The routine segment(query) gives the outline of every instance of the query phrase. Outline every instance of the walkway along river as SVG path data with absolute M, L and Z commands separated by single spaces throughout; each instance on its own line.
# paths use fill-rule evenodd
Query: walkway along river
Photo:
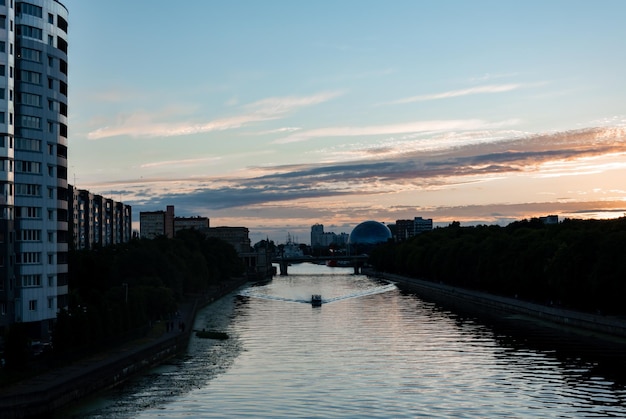
M 344 269 L 303 264 L 290 267 L 290 276 L 276 278 L 268 284 L 246 287 L 216 302 L 199 312 L 194 328 L 227 332 L 231 339 L 220 341 L 191 338 L 186 354 L 129 381 L 122 387 L 105 392 L 59 413 L 58 417 L 314 417 L 335 418 L 442 417 L 626 417 L 626 379 L 614 367 L 622 357 L 621 347 L 599 347 L 529 322 L 519 329 L 514 321 L 485 321 L 476 317 L 455 313 L 388 284 Z M 321 294 L 326 302 L 318 308 L 304 302 L 313 294 Z

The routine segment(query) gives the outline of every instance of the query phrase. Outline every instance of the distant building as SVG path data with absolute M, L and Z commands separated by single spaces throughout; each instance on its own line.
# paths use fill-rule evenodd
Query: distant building
M 416 217 L 413 219 L 396 220 L 395 226 L 391 227 L 390 228 L 394 234 L 396 241 L 403 241 L 414 236 L 423 232 L 432 230 L 433 226 L 433 222 L 432 219 L 425 219 L 421 217 Z
M 175 207 L 172 205 L 168 205 L 165 211 L 150 211 L 140 212 L 140 238 L 154 239 L 159 236 L 165 236 L 169 238 L 174 238 L 177 231 L 185 229 L 194 229 L 199 230 L 209 228 L 210 224 L 209 218 L 205 217 L 175 217 Z
M 347 233 L 343 233 L 337 234 L 333 232 L 324 232 L 324 226 L 321 224 L 316 224 L 311 227 L 311 248 L 322 247 L 326 248 L 333 244 L 343 246 L 347 244 L 349 235 Z
M 174 226 L 175 213 L 174 206 L 167 206 L 165 211 L 150 211 L 140 212 L 140 238 L 153 239 L 160 236 L 165 236 L 169 238 L 173 238 L 175 233 Z
M 193 229 L 197 230 L 206 229 L 210 227 L 210 222 L 209 218 L 205 217 L 201 217 L 174 217 L 174 233 L 184 229 Z
M 397 241 L 403 241 L 411 237 L 413 237 L 414 233 L 414 224 L 413 220 L 402 219 L 400 220 L 396 220 L 395 227 L 393 230 L 395 230 L 395 236 Z
M 87 190 L 80 190 L 68 184 L 68 207 L 69 213 L 68 226 L 69 234 L 75 249 L 91 249 L 98 246 L 106 246 L 128 242 L 132 236 L 132 210 L 131 206 L 92 193 Z
M 220 227 L 212 227 L 202 230 L 206 237 L 211 237 L 218 238 L 230 244 L 234 247 L 238 254 L 247 253 L 252 251 L 250 238 L 249 237 L 249 229 L 245 227 L 229 227 L 224 226 Z
M 415 217 L 414 220 L 414 235 L 416 235 L 423 232 L 429 231 L 433 229 L 433 220 L 431 219 L 424 219 L 421 217 Z

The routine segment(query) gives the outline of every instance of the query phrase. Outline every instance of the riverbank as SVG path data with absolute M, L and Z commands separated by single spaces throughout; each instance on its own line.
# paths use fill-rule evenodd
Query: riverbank
M 548 326 L 556 327 L 589 337 L 602 339 L 608 341 L 626 343 L 626 321 L 622 318 L 580 312 L 553 306 L 542 305 L 520 300 L 428 281 L 392 274 L 365 269 L 362 273 L 396 283 L 399 286 L 413 291 L 427 299 L 449 306 L 490 315 L 500 316 L 514 314 L 538 322 L 543 322 Z
M 222 297 L 248 282 L 246 278 L 236 278 L 230 282 L 215 288 L 204 294 L 191 296 L 188 301 L 179 307 L 179 317 L 176 321 L 183 327 L 167 328 L 158 335 L 128 342 L 111 350 L 82 359 L 60 368 L 54 369 L 2 389 L 0 397 L 0 419 L 12 419 L 32 417 L 46 417 L 50 412 L 99 390 L 116 386 L 138 372 L 167 360 L 186 349 L 192 332 L 192 327 L 197 311 L 201 308 Z

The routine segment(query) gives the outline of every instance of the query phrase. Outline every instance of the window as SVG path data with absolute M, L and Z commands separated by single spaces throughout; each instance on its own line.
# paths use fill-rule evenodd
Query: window
M 41 141 L 39 140 L 23 138 L 15 138 L 15 147 L 17 150 L 30 151 L 41 152 Z
M 33 274 L 31 275 L 22 275 L 22 287 L 37 287 L 41 286 L 41 275 L 39 274 Z
M 66 34 L 67 33 L 68 25 L 67 21 L 62 17 L 57 15 L 57 22 L 59 29 L 63 30 Z
M 33 4 L 28 3 L 24 2 L 19 2 L 16 6 L 16 12 L 18 15 L 21 14 L 25 14 L 37 17 L 42 18 L 42 8 Z
M 16 263 L 19 264 L 40 264 L 41 262 L 41 253 L 39 252 L 24 252 L 22 253 L 17 253 L 16 256 Z
M 20 115 L 19 122 L 19 126 L 25 128 L 37 129 L 41 129 L 41 118 L 33 116 L 25 115 Z
M 41 174 L 41 163 L 37 162 L 26 161 L 16 160 L 15 163 L 15 171 L 19 173 L 28 173 Z
M 21 218 L 41 218 L 41 208 L 39 207 L 16 207 L 16 217 Z
M 21 184 L 17 183 L 19 184 L 15 184 L 15 192 L 16 196 L 34 196 L 38 197 L 41 196 L 41 185 L 35 184 Z
M 6 97 L 5 92 L 6 94 L 6 92 L 5 88 L 0 88 L 0 99 L 3 99 L 3 101 Z
M 20 50 L 20 54 L 19 58 L 20 58 L 31 61 L 37 62 L 41 62 L 41 52 L 38 50 L 22 47 Z
M 22 81 L 35 84 L 41 84 L 41 73 L 32 71 L 25 70 L 21 70 L 19 73 L 19 79 Z
M 6 45 L 5 41 L 0 41 L 0 52 L 6 52 Z
M 25 229 L 18 231 L 17 241 L 41 241 L 41 230 L 31 229 Z
M 32 311 L 36 311 L 37 309 L 37 300 L 29 300 L 29 310 Z
M 53 309 L 54 307 L 54 299 L 56 298 L 52 297 L 48 297 L 48 309 Z
M 18 36 L 21 36 L 42 40 L 42 29 L 27 25 L 17 25 L 17 32 Z
M 62 38 L 57 36 L 57 48 L 66 54 L 67 54 L 68 50 L 68 43 Z
M 19 94 L 19 102 L 22 104 L 32 106 L 40 107 L 41 105 L 41 96 L 36 94 L 24 93 L 23 92 Z
M 50 13 L 48 13 L 48 23 L 53 24 L 54 24 L 54 15 Z
M 0 15 L 0 29 L 6 29 L 6 15 Z
M 6 66 L 4 64 L 0 64 L 0 76 L 6 76 Z

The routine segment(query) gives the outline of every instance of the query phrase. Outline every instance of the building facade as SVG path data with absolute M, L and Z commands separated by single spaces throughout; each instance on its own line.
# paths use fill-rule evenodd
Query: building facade
M 345 246 L 347 243 L 349 235 L 347 233 L 343 233 L 337 234 L 333 232 L 325 232 L 323 224 L 316 224 L 311 227 L 310 239 L 312 248 L 327 248 L 331 245 Z
M 172 205 L 166 207 L 166 211 L 150 211 L 140 212 L 140 238 L 153 239 L 159 236 L 165 236 L 169 238 L 174 238 L 177 231 L 185 229 L 195 229 L 197 230 L 209 228 L 210 220 L 206 217 L 175 217 L 175 207 Z
M 34 337 L 48 337 L 58 310 L 67 306 L 68 216 L 67 153 L 68 138 L 68 10 L 57 0 L 0 0 L 0 302 L 0 334 L 15 322 L 24 323 L 29 334 Z
M 210 220 L 206 217 L 174 217 L 174 234 L 180 230 L 189 229 L 193 229 L 197 230 L 206 229 L 210 227 Z
M 238 254 L 247 253 L 252 251 L 251 245 L 251 241 L 249 237 L 249 229 L 245 227 L 231 227 L 224 226 L 220 227 L 212 227 L 202 231 L 206 237 L 211 237 L 220 239 L 232 245 Z
M 414 219 L 409 219 L 397 220 L 391 229 L 396 241 L 403 241 L 423 232 L 433 230 L 433 223 L 432 219 L 425 219 L 421 217 L 414 217 Z
M 90 249 L 128 242 L 132 237 L 132 207 L 86 190 L 77 189 L 69 185 L 69 198 L 68 207 L 70 211 L 69 232 L 74 249 Z

